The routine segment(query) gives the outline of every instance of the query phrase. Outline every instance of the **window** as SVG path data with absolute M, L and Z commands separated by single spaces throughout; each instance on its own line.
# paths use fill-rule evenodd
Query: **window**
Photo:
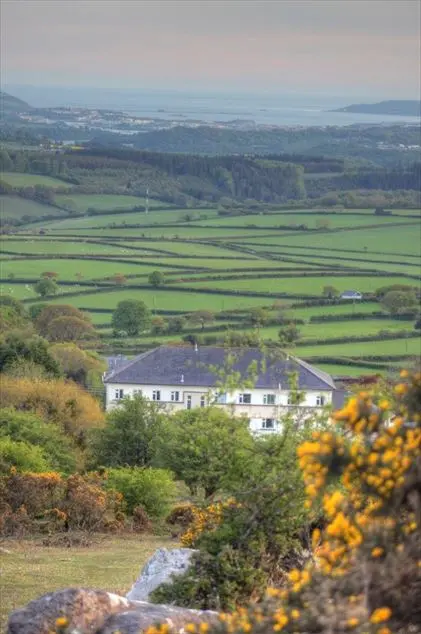
M 180 399 L 180 392 L 178 391 L 172 391 L 171 394 L 171 401 L 173 401 L 178 402 Z
M 200 397 L 200 407 L 203 408 L 204 408 L 206 404 L 205 400 L 205 396 L 204 395 Z
M 317 395 L 316 400 L 316 405 L 319 406 L 324 406 L 326 401 L 325 396 L 321 395 Z
M 152 396 L 153 401 L 160 401 L 161 399 L 161 391 L 159 390 L 154 390 Z
M 192 399 L 191 395 L 189 395 L 187 396 L 186 407 L 187 409 L 191 409 L 192 407 Z
M 268 418 L 262 420 L 262 429 L 270 430 L 274 430 L 275 428 L 275 420 L 270 418 Z
M 124 398 L 124 390 L 122 389 L 115 389 L 115 400 L 119 400 Z
M 275 405 L 275 394 L 264 394 L 263 399 L 263 403 L 266 405 Z
M 250 404 L 251 402 L 251 394 L 249 393 L 241 393 L 243 394 L 239 394 L 239 403 L 242 404 Z
M 293 405 L 294 403 L 294 398 L 292 394 L 290 393 L 288 394 L 287 403 L 289 405 Z

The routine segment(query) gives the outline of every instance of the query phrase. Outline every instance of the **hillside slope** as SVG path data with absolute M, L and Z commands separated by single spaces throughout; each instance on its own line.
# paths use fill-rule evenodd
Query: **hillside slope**
M 9 115 L 14 113 L 27 111 L 33 109 L 28 103 L 5 92 L 0 91 L 0 116 Z
M 363 104 L 354 104 L 338 109 L 333 110 L 332 112 L 346 112 L 366 114 L 388 115 L 411 116 L 417 117 L 421 116 L 421 102 L 416 100 L 388 100 L 375 103 Z

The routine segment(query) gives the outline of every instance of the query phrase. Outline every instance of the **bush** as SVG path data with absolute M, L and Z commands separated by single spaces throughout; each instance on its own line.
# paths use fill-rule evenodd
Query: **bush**
M 16 379 L 3 375 L 0 384 L 0 393 L 1 401 L 4 407 L 12 407 L 16 409 L 35 413 L 46 421 L 50 421 L 56 424 L 66 433 L 72 436 L 82 445 L 85 440 L 86 432 L 89 428 L 99 426 L 102 422 L 104 417 L 99 404 L 91 395 L 75 384 L 61 380 L 47 380 L 31 381 L 25 378 Z
M 0 437 L 0 473 L 8 473 L 12 467 L 20 471 L 28 471 L 39 472 L 48 471 L 51 467 L 45 457 L 42 448 L 22 441 L 15 441 L 7 437 Z
M 179 504 L 173 507 L 166 519 L 166 523 L 170 525 L 178 525 L 182 527 L 186 527 L 194 521 L 195 515 L 195 511 L 196 507 L 190 503 L 185 503 L 183 504 Z
M 136 507 L 142 506 L 150 517 L 154 519 L 159 519 L 165 517 L 169 510 L 171 501 L 175 493 L 175 484 L 171 472 L 163 469 L 127 467 L 128 468 L 115 468 L 107 471 L 106 488 L 114 490 L 122 494 L 125 504 L 127 512 L 132 515 Z
M 53 423 L 46 423 L 39 417 L 30 413 L 16 411 L 12 408 L 5 408 L 0 410 L 0 438 L 8 437 L 15 442 L 24 442 L 37 447 L 41 450 L 49 468 L 70 474 L 83 464 L 83 457 L 73 441 L 61 431 L 59 427 Z M 28 469 L 33 471 L 39 469 Z

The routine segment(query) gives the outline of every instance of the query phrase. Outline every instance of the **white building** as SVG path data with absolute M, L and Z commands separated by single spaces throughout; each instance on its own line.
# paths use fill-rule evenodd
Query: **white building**
M 332 397 L 336 387 L 330 375 L 295 357 L 281 358 L 278 351 L 265 354 L 258 348 L 229 350 L 221 347 L 163 346 L 144 353 L 114 368 L 103 377 L 106 390 L 106 409 L 109 410 L 118 405 L 122 399 L 140 393 L 147 398 L 160 403 L 172 411 L 208 406 L 211 402 L 228 409 L 235 415 L 244 415 L 249 418 L 251 431 L 261 433 L 278 431 L 280 419 L 293 410 L 304 420 L 312 415 L 322 413 L 324 407 L 332 404 Z M 303 395 L 297 407 L 294 401 L 294 396 L 298 391 Z M 230 390 L 228 377 L 233 377 L 236 388 Z M 296 388 L 292 390 L 292 376 L 296 376 Z

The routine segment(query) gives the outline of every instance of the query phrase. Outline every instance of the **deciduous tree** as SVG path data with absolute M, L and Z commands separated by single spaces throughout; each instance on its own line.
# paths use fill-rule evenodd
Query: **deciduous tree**
M 137 300 L 126 300 L 118 303 L 117 307 L 112 316 L 112 324 L 114 331 L 125 331 L 129 335 L 134 336 L 145 330 L 149 327 L 151 318 L 149 310 L 144 302 Z

